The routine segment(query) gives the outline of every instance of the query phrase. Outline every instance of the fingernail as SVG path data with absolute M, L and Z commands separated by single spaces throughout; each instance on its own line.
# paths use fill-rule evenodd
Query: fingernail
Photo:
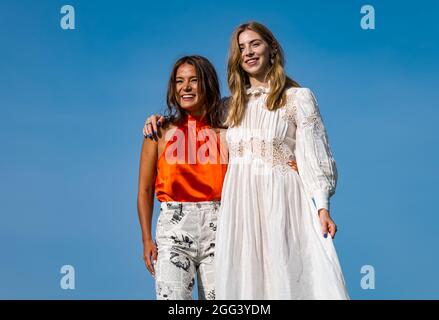
M 148 138 L 152 139 L 150 138 L 152 138 L 152 134 L 148 134 Z
M 157 131 L 154 131 L 154 134 L 157 135 Z
M 160 126 L 160 121 L 157 121 L 157 126 Z
M 324 238 L 327 238 L 327 233 L 325 233 L 324 236 Z

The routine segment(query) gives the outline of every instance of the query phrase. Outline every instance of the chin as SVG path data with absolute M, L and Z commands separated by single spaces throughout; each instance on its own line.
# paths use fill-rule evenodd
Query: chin
M 261 72 L 260 73 L 258 69 L 257 71 L 252 70 L 248 70 L 250 71 L 245 71 L 252 77 L 257 77 Z
M 190 105 L 181 105 L 182 108 L 186 111 L 191 111 L 197 107 L 197 104 L 192 104 Z
M 181 106 L 182 109 L 186 112 L 191 112 L 195 109 L 197 109 L 196 106 L 197 105 L 191 105 L 189 106 Z
M 179 103 L 180 107 L 186 111 L 190 111 L 197 106 L 197 102 L 193 102 L 195 103 L 187 104 L 183 103 Z
M 242 68 L 251 76 L 256 76 L 260 74 L 263 68 L 258 66 L 254 68 Z

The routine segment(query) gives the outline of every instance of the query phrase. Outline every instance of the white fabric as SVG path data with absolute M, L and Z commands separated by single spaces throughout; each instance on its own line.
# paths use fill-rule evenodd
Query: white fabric
M 219 211 L 215 258 L 215 277 L 216 299 L 349 299 L 339 261 L 330 235 L 325 239 L 322 234 L 317 208 L 329 208 L 329 197 L 334 194 L 337 180 L 337 171 L 315 97 L 309 88 L 291 88 L 287 90 L 288 103 L 275 111 L 266 110 L 267 88 L 250 88 L 248 92 L 250 99 L 242 122 L 239 126 L 229 128 L 226 135 L 229 148 L 229 164 L 223 186 L 221 207 Z M 288 159 L 296 159 L 299 173 L 287 165 Z M 312 204 L 313 197 L 317 207 Z

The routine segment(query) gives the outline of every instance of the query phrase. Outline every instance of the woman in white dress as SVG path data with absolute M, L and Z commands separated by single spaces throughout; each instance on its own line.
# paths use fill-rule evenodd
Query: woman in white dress
M 336 226 L 329 213 L 329 197 L 335 193 L 337 177 L 336 165 L 329 146 L 326 132 L 315 97 L 310 89 L 301 87 L 285 75 L 282 49 L 272 33 L 264 26 L 255 22 L 240 25 L 232 35 L 228 66 L 228 82 L 231 93 L 227 123 L 229 127 L 226 135 L 229 149 L 229 164 L 223 186 L 221 207 L 219 212 L 216 238 L 215 271 L 216 299 L 349 299 L 342 271 L 332 240 L 336 232 Z M 287 163 L 291 160 L 297 161 L 298 173 L 290 169 Z

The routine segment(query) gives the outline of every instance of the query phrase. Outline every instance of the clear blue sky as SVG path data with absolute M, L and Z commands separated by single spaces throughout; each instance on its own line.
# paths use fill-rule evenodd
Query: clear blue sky
M 366 1 L 241 1 L 35 1 L 13 0 L 0 2 L 0 200 L 0 298 L 37 299 L 153 299 L 155 295 L 153 282 L 142 262 L 142 247 L 136 205 L 139 153 L 143 137 L 141 131 L 146 114 L 163 111 L 168 74 L 175 59 L 185 54 L 203 54 L 215 64 L 221 79 L 223 95 L 228 94 L 225 78 L 225 65 L 230 34 L 241 21 L 256 20 L 266 24 L 279 39 L 286 53 L 288 74 L 304 86 L 311 88 L 317 96 L 339 170 L 338 190 L 332 200 L 332 214 L 339 228 L 335 242 L 351 297 L 355 299 L 439 299 L 438 207 L 439 139 L 436 128 L 439 117 L 439 62 L 438 1 Z M 61 265 L 72 264 L 76 271 L 76 290 L 62 290 L 59 286 Z M 76 8 L 76 30 L 61 30 L 60 7 L 69 3 Z M 362 30 L 360 7 L 372 3 L 376 12 L 376 30 Z M 376 275 L 375 290 L 363 290 L 360 285 L 362 265 L 374 265 Z

